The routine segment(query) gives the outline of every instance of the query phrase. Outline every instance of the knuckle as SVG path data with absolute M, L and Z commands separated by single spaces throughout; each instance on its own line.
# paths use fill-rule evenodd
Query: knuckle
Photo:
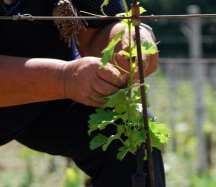
M 117 90 L 114 88 L 110 88 L 112 87 L 108 88 L 108 87 L 104 89 L 104 93 L 105 95 L 109 95 L 115 92 Z

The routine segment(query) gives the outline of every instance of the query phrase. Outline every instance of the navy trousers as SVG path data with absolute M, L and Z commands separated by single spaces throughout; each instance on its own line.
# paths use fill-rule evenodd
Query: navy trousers
M 90 114 L 94 112 L 94 108 L 85 106 L 69 101 L 58 101 L 50 103 L 37 118 L 32 121 L 25 128 L 15 139 L 19 142 L 33 149 L 55 155 L 60 155 L 72 158 L 77 165 L 92 178 L 93 187 L 132 187 L 131 178 L 136 170 L 136 156 L 128 154 L 123 161 L 118 161 L 116 158 L 116 154 L 118 143 L 112 144 L 108 150 L 109 151 L 104 152 L 99 149 L 95 151 L 91 151 L 89 148 L 89 143 L 91 138 L 87 133 L 87 122 Z M 160 151 L 154 149 L 153 153 L 155 177 L 156 179 L 156 187 L 165 187 L 165 180 L 163 163 Z M 146 178 L 146 187 L 150 186 L 149 185 L 148 175 Z M 105 133 L 110 134 L 113 129 L 107 129 Z M 144 167 L 144 171 L 146 172 L 147 167 L 145 162 Z

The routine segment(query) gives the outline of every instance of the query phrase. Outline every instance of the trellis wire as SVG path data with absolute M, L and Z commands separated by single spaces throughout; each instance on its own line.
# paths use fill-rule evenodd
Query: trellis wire
M 70 16 L 34 16 L 30 14 L 16 14 L 18 15 L 8 16 L 0 16 L 0 20 L 23 21 L 21 20 L 30 21 L 42 21 L 61 20 L 85 20 L 102 20 L 100 21 L 109 20 L 118 20 L 129 19 L 133 19 L 132 17 L 116 16 L 74 16 L 76 17 Z M 153 15 L 139 16 L 139 19 L 143 21 L 149 20 L 153 20 L 155 21 L 163 19 L 175 20 L 182 19 L 188 19 L 197 18 L 208 19 L 215 18 L 216 20 L 216 14 L 187 14 L 185 15 Z

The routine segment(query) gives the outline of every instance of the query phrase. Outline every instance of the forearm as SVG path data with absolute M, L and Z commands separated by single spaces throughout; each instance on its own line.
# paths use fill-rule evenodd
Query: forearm
M 25 104 L 29 103 L 45 101 L 58 99 L 62 99 L 64 96 L 64 85 L 62 81 L 61 69 L 64 61 L 51 59 L 42 59 L 36 58 L 30 59 L 18 57 L 13 57 L 0 55 L 0 107 L 4 107 L 9 106 Z

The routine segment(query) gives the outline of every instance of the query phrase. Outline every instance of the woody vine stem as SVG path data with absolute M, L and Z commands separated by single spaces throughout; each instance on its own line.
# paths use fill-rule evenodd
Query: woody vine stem
M 144 83 L 145 83 L 143 71 L 142 53 L 141 47 L 140 30 L 139 28 L 140 24 L 139 15 L 140 17 L 139 5 L 137 1 L 138 0 L 134 0 L 132 6 L 132 16 L 134 17 L 133 22 L 135 26 L 135 37 L 137 48 L 137 54 L 138 66 L 140 83 L 141 99 L 143 109 L 144 127 L 145 131 L 146 129 L 146 140 L 145 145 L 142 145 L 140 148 L 140 152 L 144 151 L 142 147 L 142 146 L 145 146 L 147 155 L 148 168 L 148 172 L 150 179 L 150 187 L 155 187 L 155 182 L 154 169 L 152 155 L 152 148 L 150 134 L 148 121 L 147 106 L 147 100 L 146 93 L 144 87 Z M 139 160 L 138 159 L 137 164 L 139 164 Z M 137 154 L 143 154 L 138 152 Z M 136 156 L 139 157 L 139 155 Z

